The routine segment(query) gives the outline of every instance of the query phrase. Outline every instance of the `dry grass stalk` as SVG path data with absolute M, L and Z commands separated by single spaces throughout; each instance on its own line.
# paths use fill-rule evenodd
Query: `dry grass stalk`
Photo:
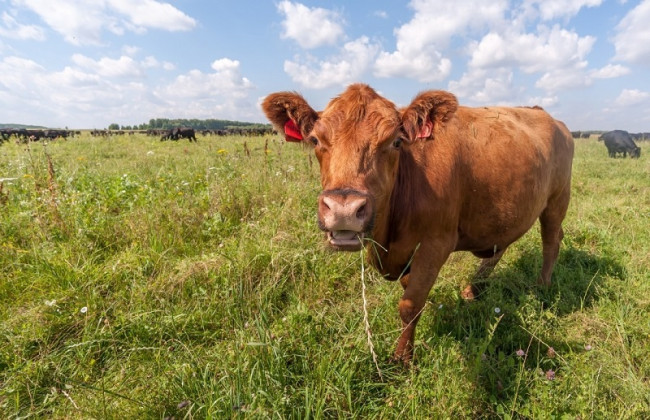
M 380 378 L 383 382 L 383 376 L 378 364 L 377 360 L 377 356 L 374 350 L 374 345 L 372 341 L 372 335 L 369 322 L 368 316 L 367 305 L 366 293 L 365 276 L 364 251 L 362 248 L 361 255 L 361 272 L 362 294 L 364 317 L 363 317 L 365 329 L 367 336 L 368 345 L 375 365 Z

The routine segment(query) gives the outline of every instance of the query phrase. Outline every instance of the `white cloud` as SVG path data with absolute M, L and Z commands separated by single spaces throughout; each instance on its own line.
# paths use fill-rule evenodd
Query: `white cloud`
M 126 55 L 132 57 L 138 54 L 141 50 L 141 48 L 136 46 L 128 45 L 126 45 L 122 47 L 122 52 Z
M 247 78 L 242 76 L 239 69 L 240 65 L 239 61 L 223 58 L 213 62 L 211 67 L 215 71 L 211 73 L 205 73 L 199 70 L 191 70 L 184 74 L 177 76 L 173 82 L 169 84 L 156 89 L 156 94 L 165 99 L 188 98 L 202 99 L 209 98 L 214 98 L 220 95 L 224 95 L 238 97 L 242 97 L 246 96 L 253 85 Z
M 540 99 L 536 96 L 536 101 L 550 104 L 555 102 L 549 99 L 557 96 L 553 94 L 566 89 L 583 87 L 591 84 L 592 80 L 587 69 L 588 63 L 586 58 L 594 44 L 596 38 L 589 36 L 582 37 L 555 24 L 552 28 L 542 25 L 538 25 L 535 33 L 521 32 L 523 28 L 516 25 L 508 27 L 495 27 L 478 41 L 470 44 L 468 50 L 471 56 L 467 69 L 459 81 L 450 82 L 450 88 L 458 89 L 465 96 L 476 102 L 485 103 L 520 100 L 528 103 L 522 89 L 508 88 L 513 85 L 512 76 L 513 69 L 528 74 L 543 73 L 534 85 L 551 95 Z M 600 73 L 592 73 L 596 76 L 604 77 L 625 70 L 620 66 L 605 67 Z M 511 76 L 505 78 L 505 73 Z
M 203 118 L 250 119 L 256 116 L 255 104 L 248 98 L 254 86 L 249 79 L 241 75 L 239 61 L 223 58 L 214 61 L 211 66 L 214 72 L 206 73 L 195 69 L 176 77 L 171 83 L 160 86 L 154 90 L 154 94 L 161 102 L 158 115 L 172 115 L 177 117 L 196 118 Z
M 10 15 L 6 12 L 3 12 L 2 15 L 0 27 L 0 36 L 9 38 L 25 40 L 31 39 L 32 40 L 41 41 L 45 40 L 45 35 L 43 29 L 35 25 L 23 25 L 18 23 L 15 18 Z
M 600 6 L 603 0 L 525 0 L 523 4 L 523 8 L 527 8 L 533 6 L 537 7 L 541 19 L 546 21 L 558 18 L 565 18 L 574 16 L 584 7 L 593 7 Z
M 550 107 L 556 105 L 559 101 L 559 97 L 556 95 L 552 96 L 540 97 L 532 97 L 528 99 L 527 104 L 529 106 L 540 106 L 544 108 Z
M 121 35 L 127 30 L 140 33 L 149 28 L 172 31 L 189 30 L 196 26 L 196 21 L 169 4 L 151 0 L 112 0 L 92 2 L 80 2 L 68 0 L 12 0 L 15 5 L 26 7 L 38 15 L 52 29 L 62 35 L 67 42 L 76 45 L 100 45 L 102 31 L 107 30 L 117 35 Z
M 295 3 L 285 0 L 276 5 L 279 11 L 284 14 L 285 18 L 282 24 L 284 31 L 281 38 L 291 39 L 298 43 L 302 48 L 310 49 L 322 46 L 335 44 L 344 34 L 342 26 L 342 19 L 340 15 L 333 11 L 321 8 L 310 8 L 300 3 Z
M 521 93 L 521 89 L 513 87 L 513 72 L 509 69 L 503 68 L 501 69 L 473 69 L 467 72 L 457 81 L 451 81 L 449 84 L 449 90 L 473 104 L 512 104 L 515 99 Z
M 259 117 L 253 102 L 248 97 L 253 87 L 252 83 L 241 75 L 239 61 L 224 59 L 213 61 L 211 72 L 193 70 L 178 76 L 170 82 L 163 82 L 156 86 L 148 86 L 144 76 L 147 66 L 160 65 L 155 58 L 150 56 L 139 62 L 130 57 L 122 56 L 116 59 L 106 57 L 95 60 L 78 53 L 72 57 L 69 65 L 60 70 L 51 71 L 35 61 L 12 56 L 0 58 L 0 101 L 11 97 L 11 107 L 3 110 L 3 120 L 20 122 L 24 121 L 46 125 L 55 126 L 51 121 L 65 121 L 76 128 L 103 128 L 111 122 L 126 124 L 139 124 L 155 117 L 214 118 L 253 120 Z M 34 115 L 40 116 L 38 121 L 32 121 Z
M 604 67 L 600 69 L 594 70 L 591 73 L 591 77 L 597 79 L 603 79 L 616 78 L 630 73 L 630 68 L 620 65 L 609 64 Z
M 379 77 L 409 77 L 424 82 L 428 82 L 444 80 L 451 72 L 451 60 L 443 55 L 453 37 L 462 37 L 472 32 L 503 21 L 503 16 L 508 7 L 508 2 L 504 0 L 489 2 L 478 0 L 470 0 L 451 2 L 445 2 L 421 0 L 413 0 L 409 6 L 415 10 L 413 18 L 408 22 L 395 30 L 396 39 L 396 50 L 392 52 L 381 52 L 375 67 L 375 75 Z
M 441 53 L 430 47 L 429 51 L 424 51 L 414 56 L 410 56 L 399 50 L 389 53 L 385 52 L 381 52 L 377 59 L 374 72 L 375 76 L 380 77 L 400 77 L 411 78 L 423 82 L 431 82 L 440 81 L 446 79 L 451 72 L 452 67 L 452 63 L 450 59 L 443 57 Z
M 650 0 L 644 0 L 627 14 L 619 23 L 616 27 L 617 33 L 613 39 L 616 52 L 615 59 L 635 63 L 640 63 L 650 65 Z
M 582 64 L 577 66 L 572 68 L 571 67 L 555 69 L 545 73 L 542 76 L 535 84 L 536 87 L 543 89 L 548 92 L 559 92 L 564 90 L 584 87 L 592 85 L 593 80 L 586 75 Z
M 91 71 L 99 76 L 111 78 L 114 77 L 143 77 L 143 71 L 141 65 L 130 57 L 124 55 L 117 59 L 113 59 L 105 57 L 98 60 L 94 60 L 81 54 L 74 54 L 72 57 L 72 62 L 80 67 Z
M 481 68 L 486 67 L 517 66 L 527 73 L 553 70 L 582 63 L 586 65 L 585 59 L 595 43 L 595 38 L 590 36 L 580 37 L 577 33 L 566 30 L 556 25 L 550 29 L 544 26 L 538 26 L 538 34 L 513 32 L 497 33 L 491 32 L 482 38 L 480 42 L 474 46 L 471 59 L 468 65 Z
M 153 0 L 108 0 L 108 4 L 110 8 L 128 17 L 129 21 L 137 27 L 148 28 L 153 28 L 171 31 L 185 31 L 193 29 L 196 25 L 196 21 L 168 3 L 163 3 Z
M 615 100 L 615 104 L 621 106 L 628 106 L 637 105 L 646 102 L 650 97 L 650 93 L 641 91 L 637 89 L 624 89 Z
M 284 70 L 294 81 L 305 87 L 320 89 L 337 85 L 345 85 L 358 80 L 371 66 L 380 46 L 371 43 L 367 37 L 362 37 L 344 45 L 339 55 L 328 60 L 319 61 L 309 58 L 307 64 L 288 60 L 284 61 Z

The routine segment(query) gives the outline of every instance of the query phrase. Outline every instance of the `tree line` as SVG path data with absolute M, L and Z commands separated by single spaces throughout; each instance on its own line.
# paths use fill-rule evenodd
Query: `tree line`
M 193 128 L 196 130 L 225 130 L 241 128 L 269 128 L 269 124 L 250 123 L 246 122 L 212 119 L 178 119 L 156 118 L 151 118 L 148 123 L 144 123 L 137 125 L 120 125 L 116 123 L 109 124 L 108 130 L 165 130 L 180 126 Z

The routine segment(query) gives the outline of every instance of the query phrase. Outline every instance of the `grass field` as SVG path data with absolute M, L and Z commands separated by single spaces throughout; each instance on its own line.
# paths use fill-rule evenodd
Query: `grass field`
M 550 289 L 535 285 L 542 260 L 538 225 L 507 251 L 481 300 L 465 303 L 458 293 L 475 269 L 478 260 L 466 253 L 453 254 L 433 289 L 418 328 L 416 361 L 410 369 L 388 362 L 401 328 L 397 310 L 401 287 L 366 269 L 367 310 L 379 368 L 374 365 L 364 329 L 360 253 L 333 253 L 324 249 L 315 214 L 319 184 L 317 163 L 303 148 L 268 138 L 199 137 L 199 143 L 161 142 L 144 136 L 95 138 L 85 136 L 67 141 L 0 146 L 0 178 L 5 178 L 0 195 L 0 418 L 380 418 L 526 418 L 615 419 L 650 418 L 650 149 L 643 143 L 641 159 L 609 159 L 605 146 L 594 139 L 576 141 L 572 202 L 564 225 L 565 235 Z

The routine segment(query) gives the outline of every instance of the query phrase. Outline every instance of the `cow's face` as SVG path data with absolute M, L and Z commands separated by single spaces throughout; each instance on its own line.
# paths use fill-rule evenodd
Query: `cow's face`
M 383 98 L 367 85 L 352 85 L 338 97 L 332 100 L 322 112 L 318 113 L 312 109 L 302 97 L 294 93 L 277 93 L 268 96 L 261 106 L 271 122 L 283 132 L 288 141 L 302 141 L 312 146 L 320 165 L 322 190 L 318 200 L 318 215 L 319 227 L 327 234 L 327 242 L 334 250 L 359 250 L 364 240 L 370 236 L 377 217 L 386 219 L 395 182 L 403 140 L 410 142 L 418 138 L 431 138 L 435 120 L 430 107 L 424 106 L 421 99 L 416 105 L 417 99 L 405 110 L 400 113 L 393 103 Z M 448 94 L 453 100 L 455 112 L 456 103 L 453 95 Z

